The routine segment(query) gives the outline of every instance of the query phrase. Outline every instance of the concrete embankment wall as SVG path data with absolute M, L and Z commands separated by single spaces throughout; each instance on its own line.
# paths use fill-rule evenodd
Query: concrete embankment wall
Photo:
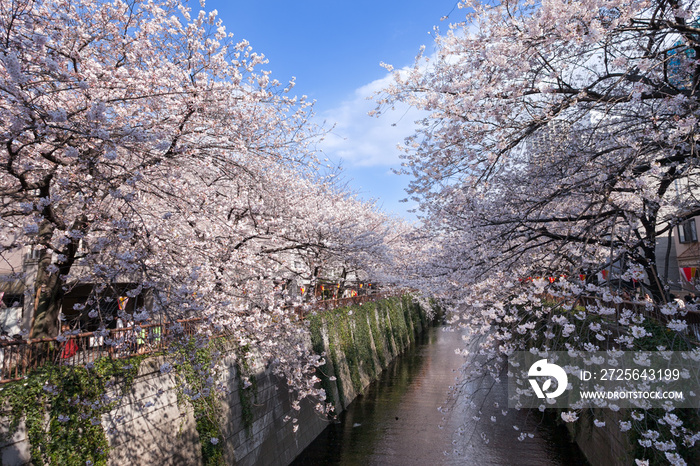
M 635 436 L 632 431 L 623 431 L 620 426 L 620 422 L 628 422 L 632 420 L 630 409 L 622 409 L 618 411 L 614 411 L 608 408 L 582 409 L 579 419 L 573 423 L 564 423 L 572 439 L 577 445 L 591 466 L 627 466 L 636 464 L 635 458 L 647 458 L 650 465 L 663 464 L 670 464 L 661 451 L 646 450 L 639 446 L 637 439 L 644 439 L 639 435 Z M 690 425 L 698 425 L 697 411 L 688 409 L 680 409 L 672 411 Z M 700 458 L 697 447 L 694 451 L 681 451 L 689 466 L 700 466 Z M 650 430 L 669 428 L 656 424 L 649 415 L 651 411 L 637 410 L 638 413 L 649 417 L 643 421 Z M 594 424 L 594 419 L 606 424 L 600 427 Z M 664 414 L 660 409 L 655 414 Z M 553 422 L 562 422 L 556 418 Z
M 300 411 L 293 409 L 294 394 L 289 392 L 285 381 L 279 380 L 265 362 L 257 361 L 253 366 L 241 369 L 239 360 L 232 355 L 224 358 L 220 373 L 220 382 L 226 387 L 225 396 L 217 400 L 215 417 L 219 430 L 215 441 L 202 426 L 201 412 L 183 396 L 176 371 L 164 375 L 160 369 L 165 357 L 153 357 L 142 362 L 125 398 L 118 407 L 102 416 L 102 426 L 106 434 L 110 449 L 108 464 L 118 465 L 131 464 L 195 465 L 199 464 L 288 465 L 327 425 L 328 421 L 314 411 L 313 402 L 302 403 Z M 396 356 L 402 352 L 429 323 L 426 312 L 409 295 L 330 311 L 307 317 L 311 336 L 309 343 L 318 353 L 325 353 L 326 365 L 320 368 L 319 376 L 331 402 L 340 413 Z M 21 423 L 17 432 L 0 446 L 3 465 L 27 464 L 31 461 L 25 424 Z M 247 387 L 238 374 L 245 371 L 252 383 Z M 7 432 L 7 421 L 0 422 L 0 432 Z M 216 445 L 221 454 L 212 456 L 211 445 Z
M 624 466 L 634 464 L 633 447 L 628 435 L 620 430 L 619 421 L 623 419 L 622 413 L 599 408 L 593 411 L 587 410 L 583 411 L 580 419 L 574 423 L 565 423 L 572 439 L 578 446 L 591 465 Z M 594 426 L 593 419 L 605 422 L 605 426 L 601 427 Z

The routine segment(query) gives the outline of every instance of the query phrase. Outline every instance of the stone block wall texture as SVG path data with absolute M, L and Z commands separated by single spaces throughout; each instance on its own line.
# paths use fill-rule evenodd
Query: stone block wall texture
M 229 388 L 220 403 L 220 422 L 226 465 L 288 465 L 327 426 L 328 421 L 315 412 L 312 402 L 302 402 L 300 411 L 292 410 L 293 393 L 289 393 L 285 380 L 279 380 L 263 362 L 252 368 L 255 379 L 255 390 L 246 390 L 252 416 L 245 422 L 235 357 L 231 356 L 222 363 L 221 382 Z M 202 465 L 201 441 L 210 441 L 199 437 L 192 408 L 185 402 L 178 403 L 176 374 L 161 374 L 159 368 L 164 361 L 163 357 L 153 357 L 144 361 L 129 393 L 121 404 L 102 418 L 102 424 L 109 440 L 111 465 L 153 464 L 166 465 Z M 324 367 L 331 397 L 340 413 L 388 364 L 409 345 L 427 322 L 425 314 L 409 297 L 389 299 L 385 302 L 369 303 L 354 308 L 329 311 L 327 315 L 313 316 L 321 321 L 321 337 L 328 364 Z M 21 424 L 19 430 L 7 441 L 0 443 L 1 464 L 9 466 L 31 464 L 25 427 Z M 341 332 L 345 338 L 344 345 L 349 345 L 355 357 L 350 359 L 342 350 L 339 338 Z M 295 433 L 290 418 L 297 418 L 299 427 Z M 0 415 L 0 434 L 8 430 Z M 357 354 L 370 355 L 359 362 Z M 335 374 L 336 380 L 329 380 L 330 374 Z M 360 334 L 370 338 L 361 339 Z
M 620 412 L 615 412 L 609 409 L 595 409 L 595 413 L 586 412 L 587 416 L 583 416 L 575 423 L 567 423 L 566 425 L 572 438 L 577 444 L 591 465 L 624 466 L 634 464 L 634 459 L 630 452 L 631 448 L 630 442 L 626 433 L 619 431 L 619 421 L 624 419 Z M 606 422 L 605 426 L 601 428 L 597 427 L 593 424 L 593 418 Z
M 603 465 L 608 466 L 627 466 L 635 464 L 634 445 L 627 432 L 622 432 L 619 427 L 619 422 L 625 420 L 626 416 L 624 412 L 607 409 L 596 408 L 595 410 L 583 410 L 579 420 L 574 423 L 565 423 L 572 440 L 577 444 L 591 466 Z M 694 457 L 688 460 L 689 466 L 700 466 L 700 458 Z M 594 418 L 606 422 L 604 427 L 596 427 L 593 422 Z M 655 464 L 652 460 L 651 464 Z
M 317 352 L 324 351 L 326 355 L 327 365 L 321 369 L 325 389 L 339 412 L 346 408 L 378 375 L 391 361 L 408 347 L 423 330 L 428 321 L 427 310 L 422 308 L 408 296 L 393 298 L 374 303 L 366 303 L 361 306 L 340 309 L 331 314 L 319 316 L 323 348 L 314 347 Z M 312 341 L 314 338 L 314 330 L 312 324 Z

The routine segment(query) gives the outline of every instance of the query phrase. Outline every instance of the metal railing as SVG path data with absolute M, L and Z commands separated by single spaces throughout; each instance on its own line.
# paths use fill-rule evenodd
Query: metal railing
M 0 342 L 0 384 L 21 379 L 30 370 L 49 363 L 72 365 L 85 365 L 104 357 L 115 358 L 125 358 L 135 355 L 152 353 L 164 349 L 172 340 L 174 335 L 193 335 L 203 320 L 198 318 L 177 321 L 165 324 L 147 324 L 124 328 L 111 329 L 100 332 L 85 332 L 80 334 L 47 338 L 24 340 L 17 339 Z
M 72 365 L 85 365 L 104 357 L 115 358 L 125 358 L 136 355 L 153 353 L 164 349 L 172 342 L 175 335 L 194 335 L 202 323 L 201 317 L 162 324 L 146 324 L 123 328 L 109 329 L 99 332 L 87 332 L 74 335 L 28 340 L 19 339 L 0 341 L 0 384 L 21 379 L 31 370 L 48 363 Z M 380 292 L 371 294 L 338 299 L 316 301 L 308 304 L 291 306 L 295 315 L 301 320 L 313 311 L 324 311 L 340 307 L 374 301 L 397 295 L 397 293 Z
M 638 313 L 663 323 L 665 317 L 659 310 L 658 304 L 650 303 L 643 303 L 634 301 L 624 300 L 619 302 L 611 301 L 605 301 L 602 297 L 598 296 L 582 295 L 577 298 L 574 305 L 580 304 L 587 308 L 591 304 L 599 307 L 614 308 L 615 312 L 614 317 L 616 322 L 620 320 L 621 315 L 624 310 L 629 310 L 635 313 Z M 612 314 L 609 316 L 612 318 Z
M 670 321 L 669 316 L 662 313 L 659 305 L 655 303 L 624 300 L 618 302 L 612 301 L 605 301 L 599 296 L 581 295 L 574 302 L 574 306 L 579 305 L 586 307 L 593 305 L 600 307 L 612 308 L 616 311 L 608 316 L 602 316 L 610 324 L 619 327 L 619 321 L 624 310 L 629 310 L 634 313 L 638 313 L 649 319 L 664 325 Z M 700 343 L 700 312 L 694 309 L 690 309 L 686 308 L 686 314 L 675 318 L 685 322 L 688 327 L 686 334 Z
M 375 292 L 375 293 L 350 297 L 324 300 L 320 300 L 304 305 L 294 305 L 293 307 L 297 316 L 302 319 L 309 314 L 315 311 L 325 311 L 337 308 L 353 305 L 360 305 L 364 303 L 371 302 L 400 295 L 402 294 L 398 292 Z

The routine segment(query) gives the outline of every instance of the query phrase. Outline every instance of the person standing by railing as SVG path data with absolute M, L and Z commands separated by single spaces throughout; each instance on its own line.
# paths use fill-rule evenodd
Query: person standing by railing
M 162 326 L 160 325 L 156 325 L 150 329 L 150 334 L 149 339 L 151 344 L 153 348 L 159 348 L 162 337 Z
M 72 357 L 76 354 L 78 350 L 78 346 L 75 340 L 69 336 L 68 336 L 66 340 L 62 342 L 61 357 L 63 359 L 68 359 Z M 64 324 L 62 327 L 62 334 L 65 335 L 70 329 L 68 325 Z

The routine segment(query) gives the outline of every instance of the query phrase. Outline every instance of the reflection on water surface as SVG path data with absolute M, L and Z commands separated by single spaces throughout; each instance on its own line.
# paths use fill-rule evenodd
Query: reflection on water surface
M 395 361 L 339 418 L 339 422 L 331 425 L 297 458 L 293 465 L 517 465 L 586 465 L 582 455 L 561 430 L 543 426 L 538 428 L 534 437 L 519 442 L 520 431 L 513 429 L 514 424 L 522 426 L 535 421 L 535 416 L 526 417 L 527 413 L 503 410 L 507 405 L 505 383 L 492 389 L 487 402 L 480 408 L 481 414 L 464 406 L 456 406 L 444 415 L 437 409 L 445 405 L 449 388 L 453 383 L 464 358 L 453 351 L 463 344 L 460 334 L 437 327 L 429 330 L 418 343 Z M 496 424 L 490 421 L 492 415 L 497 418 Z M 477 423 L 471 416 L 481 417 Z

